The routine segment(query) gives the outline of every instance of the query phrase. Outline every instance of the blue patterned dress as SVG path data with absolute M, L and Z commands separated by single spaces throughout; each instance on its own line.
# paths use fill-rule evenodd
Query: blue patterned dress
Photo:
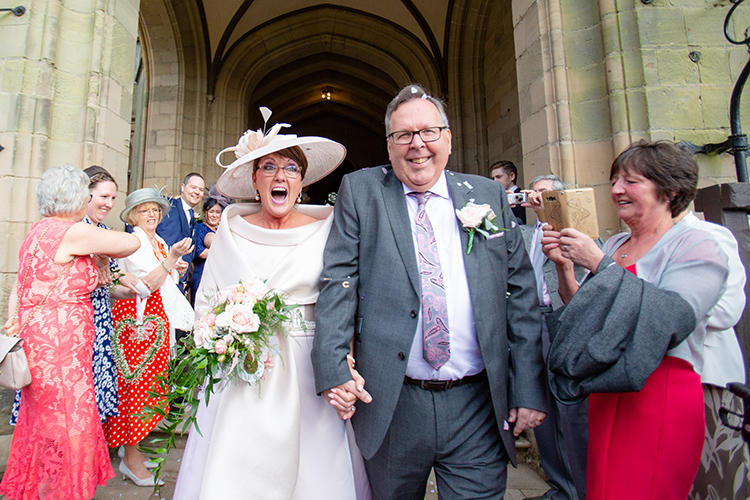
M 95 337 L 93 349 L 93 377 L 97 407 L 101 422 L 105 421 L 108 416 L 117 416 L 119 403 L 118 392 L 118 374 L 111 347 L 111 339 L 114 330 L 109 291 L 106 287 L 102 286 L 95 289 L 90 295 L 94 313 Z M 10 422 L 12 426 L 16 424 L 20 402 L 20 391 L 16 391 Z M 111 260 L 111 268 L 117 270 L 116 261 Z M 105 229 L 110 229 L 105 225 L 99 222 L 98 227 Z M 82 221 L 91 224 L 90 220 L 86 217 Z

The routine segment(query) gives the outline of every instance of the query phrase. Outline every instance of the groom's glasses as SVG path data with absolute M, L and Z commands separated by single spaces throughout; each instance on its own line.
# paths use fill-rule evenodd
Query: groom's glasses
M 430 142 L 434 142 L 440 139 L 442 130 L 449 128 L 443 125 L 442 127 L 431 127 L 419 130 L 420 131 L 397 131 L 390 134 L 386 137 L 391 139 L 396 145 L 407 145 L 411 144 L 415 135 L 419 135 L 422 141 L 426 143 Z

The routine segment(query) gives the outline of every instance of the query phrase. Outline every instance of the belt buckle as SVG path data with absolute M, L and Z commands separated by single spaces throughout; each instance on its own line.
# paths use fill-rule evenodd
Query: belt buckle
M 448 380 L 444 382 L 444 389 L 442 390 L 448 390 L 454 387 L 454 383 L 458 382 L 458 380 Z

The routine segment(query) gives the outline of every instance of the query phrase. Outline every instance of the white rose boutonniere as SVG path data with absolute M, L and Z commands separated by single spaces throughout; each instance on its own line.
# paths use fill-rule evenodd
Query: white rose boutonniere
M 456 215 L 461 222 L 464 228 L 469 234 L 469 239 L 466 253 L 469 254 L 473 246 L 473 240 L 476 232 L 482 234 L 485 238 L 489 237 L 491 233 L 496 233 L 499 231 L 508 231 L 508 229 L 501 228 L 495 224 L 496 215 L 489 204 L 476 204 L 470 201 L 465 207 L 460 210 L 456 209 Z

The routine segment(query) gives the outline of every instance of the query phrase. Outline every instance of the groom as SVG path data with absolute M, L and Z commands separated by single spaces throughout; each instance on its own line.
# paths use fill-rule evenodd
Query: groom
M 408 85 L 394 98 L 387 110 L 385 122 L 391 168 L 372 168 L 345 175 L 338 194 L 333 225 L 326 245 L 320 295 L 316 307 L 316 337 L 312 355 L 317 391 L 335 406 L 343 419 L 351 417 L 375 499 L 423 499 L 428 475 L 434 467 L 440 498 L 503 499 L 508 459 L 515 464 L 514 436 L 543 422 L 545 403 L 541 341 L 541 324 L 534 274 L 501 185 L 485 178 L 445 171 L 451 151 L 451 134 L 443 104 L 416 85 Z M 501 229 L 486 238 L 476 232 L 471 251 L 467 252 L 469 237 L 454 213 L 471 202 L 491 205 Z M 353 336 L 357 371 L 366 379 L 367 392 L 351 379 L 347 358 Z

